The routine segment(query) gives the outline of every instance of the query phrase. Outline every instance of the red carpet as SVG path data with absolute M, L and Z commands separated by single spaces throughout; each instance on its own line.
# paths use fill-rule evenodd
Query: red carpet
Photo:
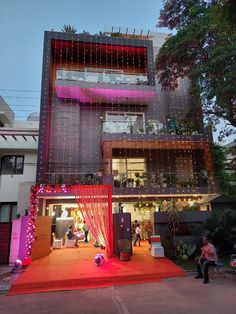
M 50 291 L 71 290 L 86 288 L 102 287 L 114 285 L 141 283 L 160 281 L 161 278 L 183 276 L 185 275 L 184 271 L 166 258 L 155 259 L 150 254 L 148 243 L 142 243 L 142 247 L 135 247 L 131 261 L 121 261 L 116 257 L 109 259 L 105 259 L 104 265 L 98 266 L 94 263 L 94 256 L 98 253 L 103 253 L 100 248 L 95 248 L 90 244 L 80 243 L 80 248 L 66 248 L 55 250 L 48 256 L 35 261 L 21 274 L 12 286 L 8 294 L 11 295 Z

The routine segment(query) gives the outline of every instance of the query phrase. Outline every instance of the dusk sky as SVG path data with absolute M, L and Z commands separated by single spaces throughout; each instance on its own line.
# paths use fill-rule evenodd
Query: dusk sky
M 78 32 L 87 31 L 92 34 L 109 29 L 113 26 L 122 27 L 127 27 L 154 31 L 157 30 L 155 26 L 162 3 L 161 0 L 85 0 L 8 0 L 0 0 L 0 40 L 1 44 L 0 49 L 0 93 L 16 114 L 16 118 L 24 121 L 28 114 L 34 111 L 39 111 L 42 67 L 44 31 L 53 29 L 58 32 L 63 24 L 69 24 L 76 27 Z
M 156 25 L 162 4 L 162 0 L 54 0 L 0 0 L 0 94 L 11 107 L 15 113 L 17 120 L 25 120 L 29 113 L 39 111 L 43 52 L 43 46 L 44 30 L 51 30 L 59 31 L 63 24 L 69 24 L 76 27 L 78 32 L 87 31 L 93 34 L 110 29 L 114 26 L 116 27 L 141 29 L 153 31 L 166 32 L 171 33 L 166 29 L 156 29 Z

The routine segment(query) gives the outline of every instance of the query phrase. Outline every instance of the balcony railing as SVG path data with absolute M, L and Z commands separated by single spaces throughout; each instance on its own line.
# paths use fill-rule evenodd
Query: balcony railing
M 176 132 L 173 131 L 169 129 L 162 123 L 161 123 L 157 120 L 152 120 L 145 122 L 139 120 L 134 122 L 119 120 L 121 121 L 103 121 L 103 128 L 102 126 L 103 133 L 114 134 L 122 133 L 125 134 L 163 134 L 186 135 L 194 135 L 203 134 L 204 130 L 204 129 L 191 128 L 187 127 L 183 127 Z
M 96 72 L 92 71 L 66 70 L 62 69 L 58 69 L 56 72 L 56 79 L 58 80 L 62 80 L 77 81 L 86 82 L 99 83 L 118 84 L 141 85 L 148 85 L 148 79 L 147 75 L 135 74 L 126 74 L 120 73 L 117 71 L 119 73 L 108 73 L 104 72 L 105 70 L 101 69 Z
M 120 173 L 115 176 L 107 175 L 99 176 L 98 174 L 90 173 L 47 173 L 46 175 L 45 182 L 52 184 L 70 184 L 93 185 L 106 183 L 107 184 L 113 184 L 114 188 L 138 188 L 142 187 L 151 188 L 190 188 L 207 187 L 209 184 L 209 179 L 203 170 L 198 173 L 193 173 L 193 175 L 185 178 L 181 178 L 175 173 L 167 173 L 145 172 L 141 172 L 137 173 L 134 171 L 128 171 L 124 173 Z
M 54 184 L 74 184 L 89 185 L 102 184 L 102 178 L 96 173 L 50 173 L 46 173 L 46 176 L 45 180 L 47 183 Z
M 161 173 L 147 172 L 139 173 L 137 177 L 132 170 L 118 175 L 114 178 L 114 187 L 119 188 L 123 188 L 132 187 L 130 188 L 139 187 L 143 187 L 166 188 L 181 188 L 187 187 L 185 188 L 198 187 L 204 187 L 208 186 L 208 178 L 201 170 L 199 173 L 195 173 L 191 176 L 183 178 L 180 178 L 177 173 Z

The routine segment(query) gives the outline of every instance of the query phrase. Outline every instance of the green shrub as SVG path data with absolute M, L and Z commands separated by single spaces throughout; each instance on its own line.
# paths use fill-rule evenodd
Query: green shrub
M 230 208 L 225 210 L 216 210 L 212 212 L 211 218 L 206 221 L 204 225 L 205 232 L 207 236 L 211 239 L 212 243 L 217 247 L 218 253 L 222 254 L 226 253 L 231 253 L 233 250 L 233 246 L 236 241 L 236 215 Z

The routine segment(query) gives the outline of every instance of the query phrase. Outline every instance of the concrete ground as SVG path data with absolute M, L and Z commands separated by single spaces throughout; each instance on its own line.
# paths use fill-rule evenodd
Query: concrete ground
M 29 294 L 13 296 L 0 295 L 0 313 L 8 314 L 19 313 L 23 314 L 28 313 L 40 314 L 47 313 L 68 314 L 72 313 L 89 314 L 148 314 L 189 313 L 193 314 L 197 313 L 212 314 L 236 314 L 236 275 L 227 275 L 226 279 L 222 278 L 216 278 L 206 285 L 203 284 L 201 280 L 194 279 L 193 274 L 186 277 L 165 279 L 162 282 L 142 284 L 118 286 L 114 286 L 107 288 L 89 289 L 69 291 Z

